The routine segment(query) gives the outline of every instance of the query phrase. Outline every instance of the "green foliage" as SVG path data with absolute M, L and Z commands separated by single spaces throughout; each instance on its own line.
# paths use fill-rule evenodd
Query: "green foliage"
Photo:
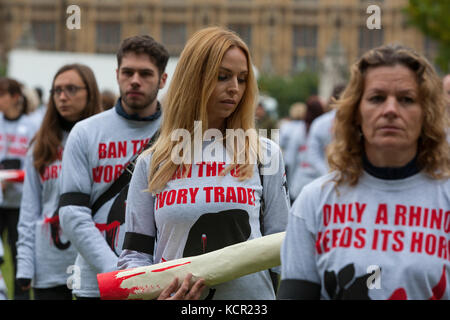
M 435 63 L 445 72 L 450 71 L 450 1 L 446 0 L 441 1 L 431 0 L 410 0 L 405 10 L 411 24 L 415 26 L 425 34 L 437 42 L 439 46 L 439 52 Z
M 6 67 L 3 63 L 0 62 L 0 77 L 2 77 L 6 76 L 7 72 Z
M 296 102 L 305 102 L 310 95 L 316 95 L 318 91 L 318 84 L 319 82 L 317 74 L 311 71 L 306 71 L 287 77 L 275 75 L 264 74 L 259 77 L 258 83 L 261 93 L 266 94 L 276 99 L 278 103 L 278 117 L 280 118 L 288 116 L 290 106 Z
M 3 238 L 0 234 L 0 241 L 3 241 L 4 255 L 3 257 L 4 261 L 0 268 L 1 273 L 4 279 L 7 289 L 8 293 L 8 297 L 9 299 L 13 299 L 14 284 L 14 270 L 12 258 L 10 249 L 8 244 L 7 243 L 7 232 L 3 232 Z

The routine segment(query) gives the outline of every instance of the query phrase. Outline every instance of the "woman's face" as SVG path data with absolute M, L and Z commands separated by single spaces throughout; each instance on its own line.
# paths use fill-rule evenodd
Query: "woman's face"
M 364 138 L 366 155 L 371 162 L 376 165 L 375 159 L 388 155 L 399 158 L 412 159 L 417 151 L 417 146 L 423 123 L 423 111 L 419 101 L 419 91 L 415 73 L 406 67 L 401 65 L 385 66 L 372 68 L 367 71 L 365 78 L 364 90 L 359 107 L 359 120 Z
M 57 111 L 65 120 L 73 122 L 79 120 L 81 114 L 85 108 L 87 103 L 87 89 L 84 84 L 83 81 L 77 71 L 73 70 L 68 70 L 58 75 L 54 81 L 53 90 L 53 97 Z
M 220 65 L 218 79 L 217 83 L 207 105 L 208 118 L 209 128 L 213 128 L 222 129 L 225 119 L 231 115 L 235 110 L 240 102 L 246 89 L 248 73 L 248 65 L 246 56 L 240 48 L 232 47 L 226 52 Z

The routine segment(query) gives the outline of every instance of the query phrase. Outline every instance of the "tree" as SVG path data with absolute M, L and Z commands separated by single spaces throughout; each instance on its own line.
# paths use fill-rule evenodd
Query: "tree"
M 1 59 L 0 60 L 0 77 L 2 77 L 6 76 L 7 72 L 6 65 L 6 63 L 3 63 Z
M 407 15 L 411 24 L 415 26 L 428 36 L 437 42 L 439 47 L 439 51 L 435 63 L 445 72 L 450 71 L 450 1 L 446 0 L 441 1 L 431 0 L 409 0 L 408 6 L 404 9 Z
M 279 118 L 288 116 L 290 106 L 296 102 L 305 102 L 310 95 L 316 95 L 318 90 L 318 76 L 316 73 L 309 71 L 305 71 L 289 77 L 285 77 L 281 76 L 264 74 L 259 77 L 258 83 L 260 91 L 276 99 L 278 103 L 278 114 Z

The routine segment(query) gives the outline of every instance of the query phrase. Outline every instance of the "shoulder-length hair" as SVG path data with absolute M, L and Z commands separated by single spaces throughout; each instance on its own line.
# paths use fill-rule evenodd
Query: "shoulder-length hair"
M 245 152 L 247 162 L 239 167 L 240 179 L 246 179 L 252 176 L 253 167 L 248 161 L 250 152 L 256 152 L 257 146 L 254 118 L 258 90 L 255 76 L 252 67 L 251 59 L 248 47 L 234 32 L 218 27 L 209 27 L 196 32 L 187 43 L 181 54 L 169 88 L 163 104 L 163 117 L 159 137 L 152 148 L 148 150 L 152 155 L 149 178 L 149 192 L 155 193 L 163 189 L 179 166 L 171 161 L 171 153 L 178 142 L 171 139 L 172 132 L 177 129 L 186 129 L 191 135 L 192 142 L 194 135 L 194 121 L 202 121 L 202 135 L 208 127 L 207 104 L 218 81 L 219 67 L 226 52 L 231 48 L 237 47 L 242 50 L 247 59 L 248 73 L 245 92 L 235 111 L 226 120 L 226 129 L 241 129 L 255 133 L 245 143 L 245 148 L 239 148 L 239 152 Z M 192 158 L 183 162 L 185 168 L 189 168 L 193 160 Z M 236 166 L 234 162 L 221 173 L 225 174 Z M 234 158 L 238 152 L 234 152 Z
M 1 77 L 0 80 L 0 94 L 5 93 L 7 93 L 14 97 L 15 95 L 19 96 L 18 106 L 21 109 L 20 114 L 27 114 L 29 110 L 28 105 L 28 100 L 23 90 L 23 86 L 21 83 L 14 79 L 6 77 Z
M 450 169 L 449 147 L 446 138 L 446 130 L 448 123 L 445 110 L 445 106 L 441 80 L 428 60 L 411 49 L 401 45 L 385 45 L 366 52 L 351 68 L 351 77 L 348 85 L 335 105 L 337 109 L 334 127 L 335 139 L 330 145 L 327 151 L 328 162 L 331 170 L 335 170 L 339 173 L 334 180 L 338 185 L 346 181 L 351 185 L 356 185 L 363 169 L 362 162 L 364 147 L 357 119 L 359 111 L 359 107 L 364 90 L 365 78 L 368 69 L 377 67 L 401 65 L 406 67 L 415 73 L 418 86 L 419 102 L 423 110 L 424 118 L 421 132 L 418 142 L 418 151 L 417 158 L 418 164 L 429 177 L 437 179 L 449 177 Z
M 33 153 L 34 160 L 33 164 L 37 171 L 42 174 L 47 166 L 58 159 L 63 134 L 63 130 L 61 126 L 61 117 L 57 110 L 53 96 L 50 96 L 45 114 L 40 128 L 33 139 L 35 143 Z M 88 66 L 80 64 L 68 64 L 60 68 L 55 75 L 52 82 L 52 88 L 57 77 L 64 72 L 71 70 L 76 71 L 81 78 L 87 90 L 87 100 L 86 105 L 78 121 L 85 119 L 101 111 L 101 102 L 97 82 L 94 73 Z

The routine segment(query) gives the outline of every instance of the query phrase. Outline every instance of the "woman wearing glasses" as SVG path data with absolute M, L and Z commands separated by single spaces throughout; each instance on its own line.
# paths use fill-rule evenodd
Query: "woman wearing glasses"
M 58 208 L 59 192 L 59 175 L 61 167 L 62 153 L 68 134 L 75 123 L 101 111 L 100 95 L 94 73 L 89 67 L 79 64 L 72 64 L 61 67 L 54 77 L 46 114 L 43 119 L 42 125 L 33 140 L 25 162 L 25 177 L 18 229 L 19 236 L 17 261 L 18 261 L 17 281 L 22 291 L 30 288 L 32 279 L 35 299 L 39 300 L 48 299 L 72 299 L 71 289 L 66 285 L 67 279 L 73 271 L 67 268 L 75 263 L 76 251 L 61 231 L 59 224 Z

